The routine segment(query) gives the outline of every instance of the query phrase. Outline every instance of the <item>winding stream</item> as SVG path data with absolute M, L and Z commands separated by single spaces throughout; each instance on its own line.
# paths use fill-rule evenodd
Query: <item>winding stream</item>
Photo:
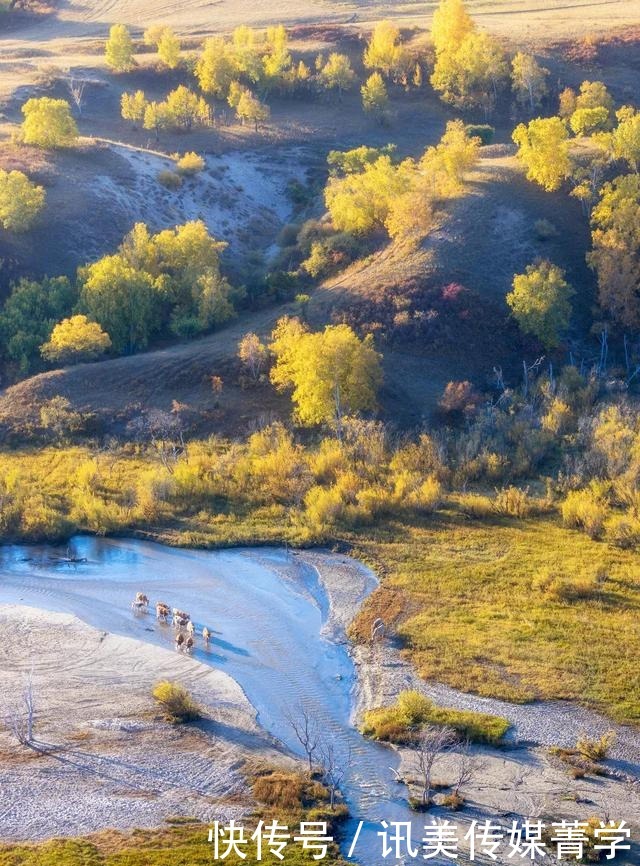
M 406 807 L 405 790 L 393 780 L 394 752 L 362 737 L 351 724 L 351 695 L 355 673 L 345 645 L 327 640 L 322 633 L 329 605 L 315 569 L 278 550 L 231 550 L 214 552 L 168 548 L 150 542 L 77 537 L 70 544 L 71 555 L 83 562 L 65 562 L 66 549 L 47 546 L 0 548 L 0 602 L 24 604 L 73 614 L 95 628 L 172 648 L 173 628 L 156 623 L 154 615 L 140 616 L 131 612 L 130 603 L 136 590 L 190 612 L 199 632 L 204 624 L 214 631 L 208 650 L 199 641 L 193 657 L 227 673 L 239 683 L 257 712 L 259 722 L 267 732 L 300 755 L 301 750 L 287 719 L 301 704 L 333 745 L 340 760 L 352 759 L 348 776 L 341 786 L 353 816 L 346 833 L 347 848 L 360 819 L 365 820 L 353 857 L 369 866 L 382 864 L 379 821 L 415 821 L 414 838 L 420 840 L 424 817 L 418 818 Z M 371 576 L 368 591 L 376 584 Z

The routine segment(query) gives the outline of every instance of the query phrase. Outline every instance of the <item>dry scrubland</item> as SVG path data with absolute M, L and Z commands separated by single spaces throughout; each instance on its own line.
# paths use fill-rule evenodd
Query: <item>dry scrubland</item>
M 41 219 L 25 234 L 0 231 L 2 299 L 18 277 L 57 277 L 115 252 L 136 221 L 147 223 L 151 234 L 135 250 L 157 255 L 161 230 L 196 220 L 228 246 L 198 271 L 200 253 L 174 246 L 171 262 L 144 277 L 161 299 L 162 323 L 137 344 L 112 330 L 114 358 L 41 371 L 37 339 L 25 361 L 3 347 L 4 390 L 0 395 L 0 532 L 4 541 L 61 540 L 77 532 L 136 535 L 172 544 L 210 547 L 261 543 L 334 546 L 370 563 L 382 581 L 358 614 L 353 599 L 333 610 L 355 645 L 358 722 L 369 735 L 410 745 L 429 720 L 472 734 L 487 765 L 485 780 L 468 786 L 463 822 L 477 810 L 637 818 L 640 635 L 636 626 L 638 604 L 640 433 L 633 357 L 625 366 L 622 337 L 636 326 L 610 324 L 610 365 L 603 364 L 597 339 L 606 311 L 597 304 L 596 277 L 584 259 L 591 242 L 588 217 L 563 176 L 551 191 L 526 178 L 510 134 L 532 114 L 504 93 L 489 118 L 495 134 L 459 172 L 443 170 L 435 148 L 453 117 L 478 125 L 487 119 L 480 107 L 463 111 L 445 104 L 427 82 L 434 54 L 426 33 L 436 4 L 278 3 L 258 9 L 242 1 L 150 7 L 149 3 L 71 3 L 0 17 L 0 168 L 27 172 L 47 193 Z M 216 672 L 148 647 L 126 677 L 122 641 L 73 623 L 20 610 L 2 628 L 33 643 L 42 632 L 75 634 L 63 667 L 75 685 L 101 677 L 79 708 L 78 750 L 87 766 L 106 749 L 118 772 L 85 827 L 70 822 L 64 833 L 79 835 L 109 825 L 110 804 L 117 803 L 117 826 L 153 827 L 179 803 L 182 822 L 157 832 L 100 833 L 89 839 L 0 849 L 0 866 L 138 866 L 210 862 L 210 850 L 182 800 L 182 783 L 204 819 L 216 809 L 298 818 L 326 805 L 326 792 L 302 777 L 263 738 L 239 689 Z M 358 85 L 337 96 L 269 93 L 269 122 L 243 125 L 219 98 L 215 124 L 184 131 L 141 129 L 120 117 L 121 96 L 141 89 L 154 102 L 195 78 L 183 67 L 168 71 L 142 41 L 142 25 L 171 25 L 190 51 L 213 33 L 285 23 L 295 58 L 313 66 L 317 52 L 344 51 L 356 72 Z M 638 9 L 635 1 L 561 4 L 469 1 L 468 12 L 510 52 L 530 49 L 545 68 L 550 91 L 534 114 L 554 115 L 561 88 L 602 80 L 617 106 L 638 101 Z M 389 239 L 384 218 L 365 237 L 343 237 L 315 274 L 301 264 L 315 255 L 312 240 L 336 237 L 322 220 L 327 152 L 392 143 L 417 194 L 422 170 L 442 183 L 434 216 L 420 236 Z M 574 290 L 572 315 L 555 344 L 519 328 L 504 299 L 515 276 L 540 257 L 554 262 Z M 391 101 L 385 125 L 361 111 L 362 51 L 373 25 L 384 17 L 399 23 L 405 45 L 425 64 L 422 83 L 389 86 Z M 87 81 L 83 111 L 75 113 L 80 139 L 72 148 L 45 150 L 10 140 L 29 97 L 69 98 L 54 67 L 72 68 Z M 218 696 L 208 711 L 227 734 L 212 741 L 206 730 L 170 730 L 149 707 L 152 673 L 182 680 L 201 701 L 206 687 Z M 290 393 L 348 327 L 354 340 L 343 343 L 362 363 L 334 406 L 336 388 L 305 402 Z M 47 774 L 59 758 L 18 755 L 4 732 L 0 759 L 30 804 L 47 790 Z M 135 41 L 136 67 L 115 75 L 104 62 L 104 38 L 115 21 L 129 25 Z M 124 762 L 133 759 L 162 789 L 133 803 L 136 820 L 120 820 L 129 800 L 120 792 Z M 441 705 L 412 721 L 395 704 L 407 684 Z M 179 771 L 204 748 L 203 795 Z M 176 179 L 176 152 L 203 154 L 199 173 Z M 612 755 L 596 744 L 573 748 L 581 734 L 598 741 L 611 721 L 619 738 Z M 495 751 L 510 724 L 534 746 L 513 752 Z M 571 138 L 572 154 L 585 165 L 596 151 L 595 138 Z M 237 352 L 246 333 L 256 333 L 259 370 Z M 19 670 L 15 641 L 3 649 L 10 690 Z M 597 185 L 626 170 L 611 160 L 589 177 Z M 127 725 L 118 727 L 112 689 L 124 690 Z M 275 333 L 282 316 L 299 316 L 307 330 Z M 371 646 L 371 628 L 379 616 L 387 627 L 387 642 Z M 417 773 L 410 750 L 403 751 L 401 773 L 409 780 Z M 239 769 L 236 754 L 280 765 Z M 53 651 L 36 673 L 45 679 L 61 662 Z M 29 790 L 30 761 L 49 762 Z M 372 421 L 344 421 L 350 403 Z M 64 696 L 53 691 L 46 696 L 59 715 Z M 347 569 L 336 574 L 346 587 L 355 578 Z M 561 371 L 570 351 L 579 369 Z M 156 764 L 159 747 L 173 762 Z M 97 716 L 115 724 L 91 727 Z M 299 235 L 312 219 L 306 242 Z

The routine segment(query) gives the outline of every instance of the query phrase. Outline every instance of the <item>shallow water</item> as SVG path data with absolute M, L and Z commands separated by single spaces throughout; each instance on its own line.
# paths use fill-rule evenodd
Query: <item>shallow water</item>
M 327 600 L 313 568 L 291 560 L 283 550 L 233 550 L 212 552 L 169 548 L 149 542 L 78 537 L 71 541 L 70 554 L 87 562 L 66 562 L 67 547 L 37 546 L 11 546 L 0 548 L 0 603 L 19 603 L 73 614 L 96 628 L 171 648 L 175 637 L 172 627 L 156 623 L 154 614 L 138 615 L 129 608 L 136 591 L 144 591 L 154 604 L 157 599 L 191 613 L 199 632 L 205 624 L 214 634 L 208 649 L 198 640 L 193 658 L 227 672 L 242 686 L 264 729 L 299 755 L 300 747 L 287 719 L 301 706 L 313 717 L 343 763 L 350 759 L 348 775 L 342 787 L 354 818 L 347 827 L 345 853 L 360 819 L 365 821 L 353 857 L 370 866 L 391 862 L 381 857 L 380 821 L 414 821 L 413 839 L 419 841 L 423 822 L 406 808 L 405 789 L 394 782 L 395 752 L 363 738 L 351 725 L 351 693 L 354 681 L 353 666 L 345 647 L 328 641 L 320 634 L 327 612 Z

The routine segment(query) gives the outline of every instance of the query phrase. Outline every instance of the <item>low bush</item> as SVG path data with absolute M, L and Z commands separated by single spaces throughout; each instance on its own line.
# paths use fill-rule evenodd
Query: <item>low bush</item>
M 503 515 L 521 519 L 525 518 L 530 515 L 533 509 L 528 493 L 528 488 L 524 490 L 513 486 L 510 486 L 497 491 L 493 506 L 496 513 Z
M 510 726 L 507 719 L 494 715 L 439 707 L 414 689 L 401 692 L 394 706 L 374 709 L 366 713 L 362 730 L 364 734 L 375 739 L 399 744 L 412 742 L 423 725 L 434 725 L 452 728 L 461 739 L 497 745 L 501 743 Z
M 200 710 L 191 697 L 188 691 L 181 685 L 168 681 L 160 681 L 153 687 L 153 697 L 162 706 L 166 720 L 174 724 L 180 724 L 196 720 L 202 716 Z
M 541 241 L 545 241 L 557 237 L 559 233 L 555 225 L 549 220 L 543 218 L 535 221 L 534 226 L 534 230 L 536 238 Z
M 593 491 L 585 489 L 570 492 L 561 507 L 562 518 L 566 526 L 576 528 L 582 528 L 590 538 L 594 539 L 602 537 L 605 520 L 607 516 L 607 508 L 605 504 Z
M 179 189 L 182 185 L 182 177 L 175 172 L 168 170 L 163 170 L 158 173 L 157 178 L 158 182 L 168 189 L 173 190 Z
M 179 175 L 186 176 L 191 176 L 200 172 L 204 169 L 206 164 L 204 158 L 195 152 L 187 152 L 176 160 L 176 171 Z
M 616 739 L 615 731 L 609 730 L 598 738 L 590 738 L 585 735 L 579 737 L 576 743 L 576 750 L 585 757 L 593 761 L 599 761 L 607 758 L 611 749 L 615 743 Z
M 493 140 L 495 132 L 495 128 L 488 124 L 467 124 L 465 127 L 465 131 L 468 137 L 472 138 L 475 137 L 479 138 L 483 146 L 491 144 Z

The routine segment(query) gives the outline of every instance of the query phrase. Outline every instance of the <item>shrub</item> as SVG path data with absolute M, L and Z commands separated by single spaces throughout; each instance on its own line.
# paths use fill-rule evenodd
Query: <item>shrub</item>
M 510 727 L 507 719 L 489 714 L 438 707 L 430 700 L 415 690 L 408 690 L 400 693 L 394 706 L 375 709 L 364 714 L 363 733 L 378 740 L 397 743 L 408 743 L 413 741 L 421 726 L 428 724 L 452 728 L 461 738 L 476 742 L 499 744 Z
M 204 169 L 206 164 L 204 158 L 194 152 L 188 152 L 178 159 L 176 163 L 176 170 L 179 175 L 186 176 L 195 175 Z
M 555 225 L 547 219 L 542 218 L 535 221 L 534 226 L 534 230 L 536 238 L 541 241 L 545 241 L 557 237 L 559 233 Z
M 591 739 L 584 735 L 579 737 L 576 743 L 576 750 L 583 756 L 593 761 L 599 761 L 605 759 L 608 755 L 616 740 L 616 734 L 614 730 L 609 730 L 600 737 L 595 739 Z
M 163 170 L 158 173 L 157 178 L 158 182 L 160 183 L 168 189 L 173 190 L 179 189 L 182 185 L 182 177 L 178 173 L 168 170 Z
M 463 807 L 465 800 L 461 794 L 457 793 L 453 793 L 446 795 L 442 798 L 441 805 L 452 811 L 459 811 Z
M 489 145 L 493 140 L 495 132 L 495 128 L 488 124 L 467 124 L 465 127 L 465 131 L 468 137 L 472 138 L 476 137 L 480 139 L 482 145 Z
M 591 578 L 573 578 L 549 572 L 532 581 L 532 588 L 536 591 L 543 593 L 546 597 L 559 602 L 571 602 L 591 599 L 600 592 L 600 586 L 597 577 Z
M 431 513 L 439 507 L 442 501 L 442 486 L 438 480 L 431 476 L 422 482 L 417 489 L 412 492 L 408 498 L 408 502 L 409 506 L 423 513 Z
M 484 495 L 469 493 L 456 495 L 456 503 L 461 512 L 471 517 L 480 519 L 490 517 L 494 512 L 494 503 L 490 498 Z
M 640 522 L 637 518 L 627 515 L 616 515 L 609 520 L 606 525 L 606 536 L 608 541 L 612 544 L 623 549 L 630 549 L 635 547 L 640 544 Z
M 528 494 L 528 488 L 524 490 L 513 486 L 509 486 L 496 492 L 496 497 L 493 504 L 494 510 L 499 514 L 516 518 L 522 519 L 530 515 L 532 510 L 532 506 Z
M 179 684 L 168 681 L 160 681 L 153 687 L 153 697 L 162 706 L 166 720 L 174 724 L 186 723 L 200 718 L 201 714 L 199 709 L 186 689 Z
M 570 491 L 561 508 L 562 517 L 566 527 L 581 528 L 593 539 L 599 538 L 602 534 L 607 513 L 606 505 L 590 490 Z

